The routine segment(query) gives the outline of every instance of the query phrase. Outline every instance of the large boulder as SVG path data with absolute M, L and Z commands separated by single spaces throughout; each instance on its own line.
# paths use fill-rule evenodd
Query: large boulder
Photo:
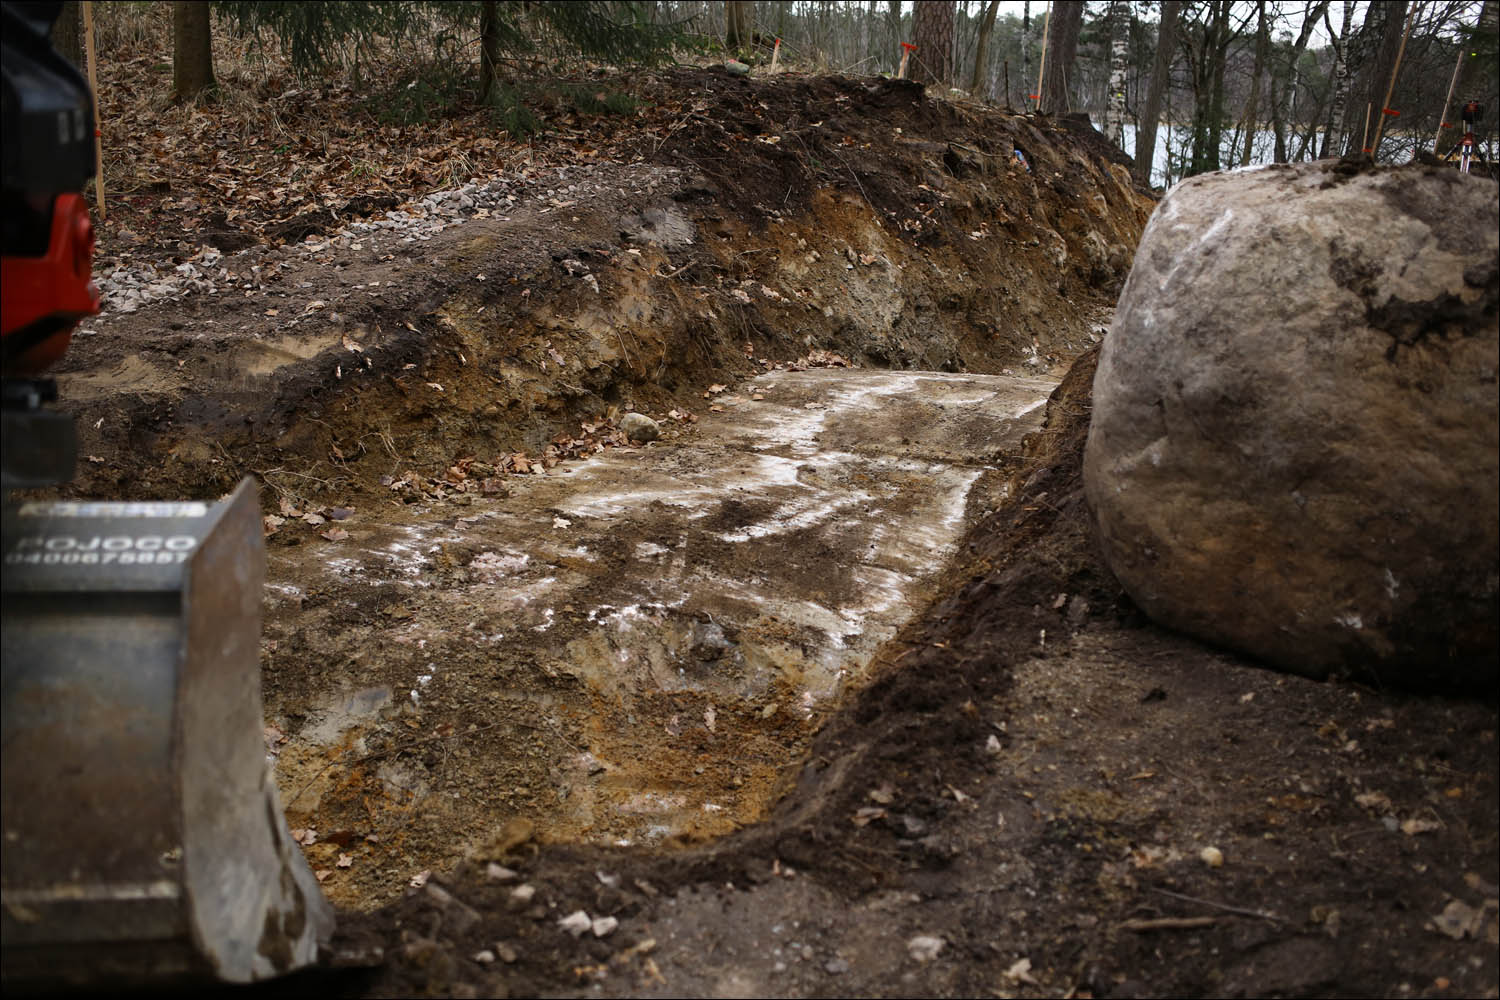
M 1311 677 L 1346 676 L 1412 688 L 1494 690 L 1497 676 L 1497 521 L 1497 399 L 1500 200 L 1495 182 L 1433 166 L 1378 169 L 1323 163 L 1207 175 L 1183 182 L 1163 200 L 1145 231 L 1099 361 L 1083 475 L 1108 564 L 1135 602 L 1156 621 Z

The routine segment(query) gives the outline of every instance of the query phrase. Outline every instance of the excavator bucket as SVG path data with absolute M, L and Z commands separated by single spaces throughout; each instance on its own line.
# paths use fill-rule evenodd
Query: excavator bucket
M 285 824 L 266 756 L 259 679 L 259 630 L 265 559 L 255 484 L 247 479 L 222 503 L 25 503 L 5 507 L 3 526 L 3 877 L 0 881 L 0 939 L 5 984 L 146 984 L 195 980 L 240 983 L 272 977 L 314 964 L 331 934 L 334 915 Z

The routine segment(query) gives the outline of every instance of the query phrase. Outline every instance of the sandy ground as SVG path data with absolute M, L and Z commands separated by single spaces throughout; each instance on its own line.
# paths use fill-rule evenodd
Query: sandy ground
M 450 869 L 466 851 L 510 825 L 527 824 L 537 840 L 626 845 L 725 833 L 764 816 L 815 726 L 846 688 L 859 685 L 874 654 L 936 592 L 963 531 L 996 500 L 979 484 L 1040 425 L 1050 382 L 1018 377 L 825 368 L 765 375 L 713 396 L 718 411 L 645 447 L 619 448 L 515 480 L 506 498 L 462 496 L 466 504 L 366 504 L 335 522 L 347 536 L 331 542 L 313 526 L 279 527 L 271 552 L 265 645 L 270 666 L 267 706 L 279 785 L 294 828 L 312 830 L 309 853 L 335 903 L 371 908 L 399 895 L 419 872 Z M 390 748 L 425 740 L 433 752 L 397 757 Z

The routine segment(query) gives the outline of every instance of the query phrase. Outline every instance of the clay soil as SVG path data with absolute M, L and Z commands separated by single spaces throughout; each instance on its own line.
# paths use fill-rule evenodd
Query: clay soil
M 1135 610 L 1098 559 L 1079 474 L 1098 341 L 1152 202 L 1088 125 L 945 102 L 902 82 L 797 76 L 743 80 L 712 70 L 678 70 L 636 82 L 651 103 L 632 120 L 582 118 L 535 144 L 501 143 L 482 179 L 496 207 L 410 212 L 398 227 L 350 229 L 429 190 L 289 222 L 250 212 L 215 222 L 216 254 L 150 206 L 140 212 L 128 253 L 104 231 L 103 264 L 200 284 L 88 323 L 58 373 L 64 406 L 80 416 L 80 474 L 65 496 L 216 497 L 248 474 L 260 481 L 270 553 L 264 648 L 267 743 L 289 815 L 341 916 L 329 969 L 256 989 L 276 996 L 761 995 L 1497 995 L 1497 713 L 1494 704 L 1290 678 L 1153 626 Z M 940 517 L 954 533 L 903 578 L 903 612 L 838 639 L 851 654 L 849 675 L 807 697 L 806 669 L 821 655 L 807 623 L 767 603 L 660 610 L 651 647 L 698 664 L 686 681 L 649 669 L 611 702 L 586 675 L 604 578 L 660 579 L 648 560 L 671 548 L 754 581 L 785 578 L 834 608 L 862 561 L 836 513 L 772 546 L 724 556 L 710 539 L 776 520 L 774 491 L 723 497 L 690 537 L 657 532 L 650 498 L 607 525 L 584 521 L 556 483 L 610 460 L 691 483 L 732 464 L 726 438 L 753 436 L 752 406 L 822 407 L 814 381 L 906 370 L 1009 379 L 1046 402 L 1045 423 L 979 440 L 933 408 L 835 448 L 871 464 L 796 468 L 797 484 L 854 492 L 893 520 L 926 502 L 941 466 L 974 485 Z M 544 561 L 546 578 L 585 580 L 548 615 L 513 599 L 474 610 L 430 595 L 541 584 L 464 533 L 530 517 L 539 535 L 573 529 L 603 567 L 561 542 Z M 729 804 L 689 822 L 611 824 L 606 814 L 644 793 Z M 630 408 L 660 420 L 665 435 L 645 448 L 625 441 L 617 418 Z M 441 653 L 432 686 L 410 675 L 418 641 Z M 501 653 L 478 648 L 500 630 L 512 635 Z M 590 792 L 601 776 L 631 793 Z

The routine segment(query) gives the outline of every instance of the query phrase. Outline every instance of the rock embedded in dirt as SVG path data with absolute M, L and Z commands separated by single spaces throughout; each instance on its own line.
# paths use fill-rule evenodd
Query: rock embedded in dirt
M 647 442 L 656 440 L 661 436 L 660 426 L 656 421 L 638 412 L 628 412 L 621 418 L 619 426 L 622 432 L 632 441 Z
M 908 950 L 913 959 L 922 963 L 930 962 L 940 954 L 945 945 L 945 941 L 940 937 L 929 935 L 917 935 L 908 940 L 907 944 Z
M 1311 677 L 1346 675 L 1419 689 L 1492 689 L 1496 684 L 1497 501 L 1497 236 L 1500 220 L 1494 182 L 1428 166 L 1351 173 L 1310 164 L 1194 177 L 1165 198 L 1146 230 L 1099 362 L 1084 474 L 1109 566 L 1141 609 L 1165 624 Z

